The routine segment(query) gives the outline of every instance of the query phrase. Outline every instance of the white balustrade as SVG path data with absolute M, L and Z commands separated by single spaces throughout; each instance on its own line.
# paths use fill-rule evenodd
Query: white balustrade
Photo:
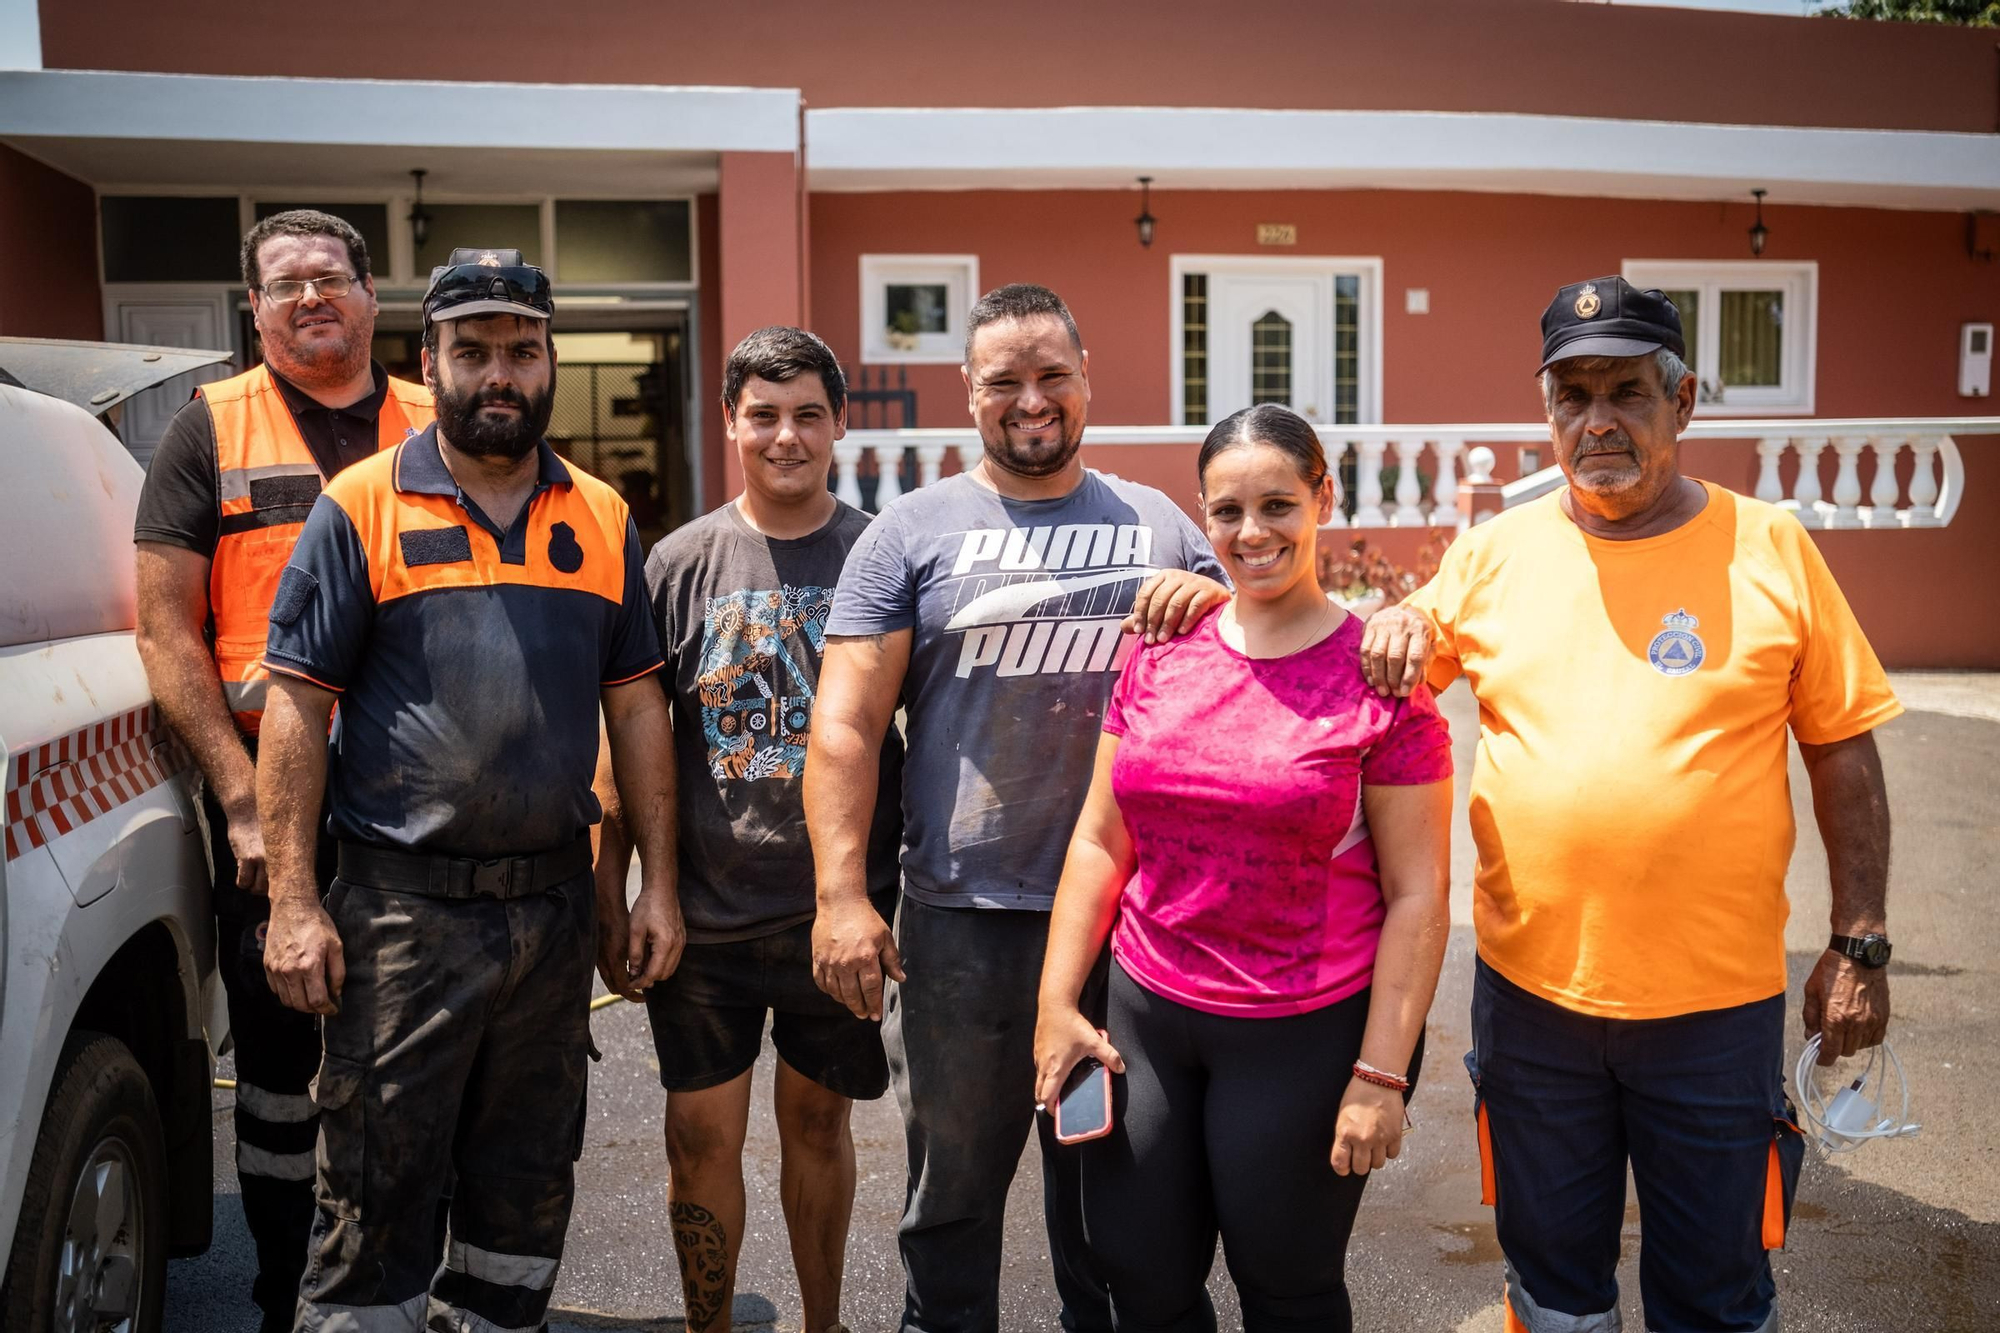
M 836 476 L 835 494 L 842 502 L 858 508 L 862 506 L 862 496 L 859 484 L 859 464 L 862 446 L 850 436 L 847 440 L 837 442 L 832 446 Z
M 1391 519 L 1392 526 L 1419 526 L 1426 523 L 1426 516 L 1418 503 L 1422 493 L 1417 463 L 1425 441 L 1420 436 L 1393 441 L 1398 461 L 1398 472 L 1395 490 L 1396 506 Z
M 1861 526 L 1860 503 L 1862 494 L 1859 476 L 1859 460 L 1861 452 L 1868 442 L 1864 436 L 1841 436 L 1832 441 L 1838 461 L 1832 497 L 1834 508 L 1826 517 L 1826 527 L 1836 529 L 1855 528 Z
M 1819 456 L 1829 441 L 1823 437 L 1809 437 L 1793 441 L 1799 456 L 1799 469 L 1791 498 L 1780 501 L 1780 507 L 1793 510 L 1801 523 L 1808 527 L 1823 526 L 1824 520 L 1819 508 L 1822 491 L 1819 473 Z
M 885 508 L 902 494 L 900 475 L 905 446 L 897 444 L 876 444 L 873 448 L 878 478 L 875 507 L 877 512 Z
M 1949 437 L 1916 436 L 1910 439 L 1913 456 L 1913 470 L 1909 488 L 1909 507 L 1901 513 L 1905 525 L 1912 527 L 1940 526 L 1947 522 L 1957 503 L 1957 495 L 1947 495 L 1945 504 L 1939 504 L 1940 489 L 1933 473 L 1933 460 L 1945 449 L 1949 449 L 1948 469 L 1957 462 L 1955 446 Z
M 1899 489 L 1896 479 L 1896 459 L 1903 441 L 1896 437 L 1872 436 L 1869 440 L 1874 455 L 1875 471 L 1868 495 L 1870 526 L 1888 526 L 1884 517 L 1896 515 Z
M 1380 477 L 1388 441 L 1380 438 L 1365 438 L 1353 441 L 1357 457 L 1357 506 L 1354 522 L 1355 527 L 1388 526 L 1388 520 L 1382 508 L 1383 494 Z
M 1440 436 L 1433 443 L 1436 460 L 1436 475 L 1432 489 L 1433 503 L 1432 512 L 1433 522 L 1439 526 L 1455 525 L 1458 520 L 1458 484 L 1456 476 L 1457 459 L 1464 447 L 1464 438 L 1455 436 Z
M 1782 437 L 1766 437 L 1759 440 L 1756 447 L 1760 462 L 1758 478 L 1755 484 L 1754 497 L 1766 503 L 1779 504 L 1784 498 L 1779 468 L 1781 458 L 1790 442 Z
M 918 487 L 933 485 L 941 479 L 943 462 L 947 449 L 953 447 L 943 443 L 926 443 L 915 446 L 918 465 Z
M 1965 468 L 1954 436 L 2000 437 L 2000 417 L 1737 421 L 1697 419 L 1682 437 L 1744 442 L 1755 448 L 1754 497 L 1789 509 L 1809 528 L 1875 530 L 1940 527 L 1951 522 L 1964 497 Z M 1493 443 L 1542 443 L 1548 440 L 1547 425 L 1532 423 L 1492 425 L 1456 424 L 1429 426 L 1329 426 L 1318 428 L 1330 463 L 1336 466 L 1350 448 L 1355 465 L 1354 518 L 1335 513 L 1331 527 L 1458 526 L 1457 497 L 1464 484 L 1493 481 Z M 967 471 L 984 456 L 978 436 L 968 429 L 857 430 L 833 446 L 837 496 L 852 505 L 861 503 L 860 473 L 863 456 L 872 457 L 878 470 L 877 509 L 901 495 L 900 467 L 907 449 L 915 449 L 917 486 L 936 485 L 950 458 Z M 1171 448 L 1182 451 L 1188 467 L 1207 430 L 1199 426 L 1091 426 L 1084 440 L 1094 468 L 1133 475 L 1115 456 L 1123 449 Z M 1505 484 L 1505 504 L 1526 503 L 1562 485 L 1561 469 L 1552 467 Z M 1837 459 L 1830 495 L 1822 484 L 1820 464 L 1829 447 Z M 1430 503 L 1424 503 L 1420 472 L 1428 444 L 1433 472 Z M 1897 459 L 1906 445 L 1912 454 L 1907 488 L 1897 481 Z M 1391 495 L 1384 495 L 1384 465 L 1398 468 Z M 1784 476 L 1788 452 L 1798 468 L 1789 488 Z M 1864 485 L 1863 456 L 1871 457 L 1872 471 Z

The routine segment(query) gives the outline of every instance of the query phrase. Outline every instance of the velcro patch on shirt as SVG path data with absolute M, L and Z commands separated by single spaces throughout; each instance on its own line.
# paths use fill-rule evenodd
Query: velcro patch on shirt
M 399 531 L 398 538 L 404 563 L 408 567 L 471 561 L 472 557 L 468 531 L 463 526 Z
M 321 483 L 318 476 L 295 474 L 251 479 L 249 487 L 249 496 L 252 508 L 257 510 L 302 505 L 311 506 L 321 492 Z
M 270 613 L 271 622 L 288 627 L 295 623 L 312 602 L 318 590 L 318 582 L 314 575 L 297 566 L 288 565 L 283 571 L 274 597 Z

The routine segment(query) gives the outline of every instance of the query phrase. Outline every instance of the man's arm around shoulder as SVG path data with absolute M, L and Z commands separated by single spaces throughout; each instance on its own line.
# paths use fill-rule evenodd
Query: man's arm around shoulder
M 913 630 L 903 629 L 874 635 L 830 635 L 826 643 L 805 766 L 803 796 L 808 832 L 814 854 L 817 908 L 813 932 L 814 979 L 821 989 L 843 1002 L 858 1017 L 881 1019 L 884 976 L 902 982 L 904 975 L 891 930 L 868 900 L 866 853 L 878 797 L 880 754 L 909 665 Z

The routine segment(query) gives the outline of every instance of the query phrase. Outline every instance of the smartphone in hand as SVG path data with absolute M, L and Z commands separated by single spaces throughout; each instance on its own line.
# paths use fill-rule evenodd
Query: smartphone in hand
M 1058 1143 L 1068 1144 L 1086 1141 L 1104 1136 L 1112 1130 L 1112 1099 L 1110 1073 L 1107 1067 L 1094 1058 L 1086 1057 L 1074 1067 L 1064 1084 L 1054 1110 L 1054 1137 Z

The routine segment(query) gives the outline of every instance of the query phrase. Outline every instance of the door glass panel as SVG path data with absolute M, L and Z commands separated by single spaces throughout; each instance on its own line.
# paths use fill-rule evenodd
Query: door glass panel
M 1696 288 L 1664 291 L 1679 313 L 1686 347 L 1684 362 L 1691 370 L 1700 373 L 1698 338 L 1701 293 Z
M 1188 425 L 1208 425 L 1208 327 L 1207 323 L 1208 279 L 1206 274 L 1190 273 L 1183 277 L 1183 422 Z
M 173 197 L 106 195 L 99 201 L 105 277 L 108 282 L 238 281 L 241 231 L 236 197 Z
M 1731 290 L 1720 293 L 1720 341 L 1719 374 L 1725 386 L 1779 387 L 1782 373 L 1783 291 Z
M 520 250 L 526 264 L 540 265 L 540 206 L 532 204 L 426 204 L 426 210 L 431 216 L 426 243 L 415 253 L 416 276 L 427 282 L 432 268 L 445 263 L 454 248 L 511 248 Z
M 1359 358 L 1359 277 L 1352 275 L 1337 275 L 1335 279 L 1334 342 L 1335 397 L 1333 422 L 1337 424 L 1358 423 Z
M 1291 322 L 1275 311 L 1267 311 L 1251 325 L 1251 404 L 1273 403 L 1290 406 L 1292 397 L 1293 358 L 1293 327 Z
M 647 201 L 558 200 L 555 206 L 559 275 L 562 282 L 686 282 L 692 279 L 689 206 L 685 200 Z

